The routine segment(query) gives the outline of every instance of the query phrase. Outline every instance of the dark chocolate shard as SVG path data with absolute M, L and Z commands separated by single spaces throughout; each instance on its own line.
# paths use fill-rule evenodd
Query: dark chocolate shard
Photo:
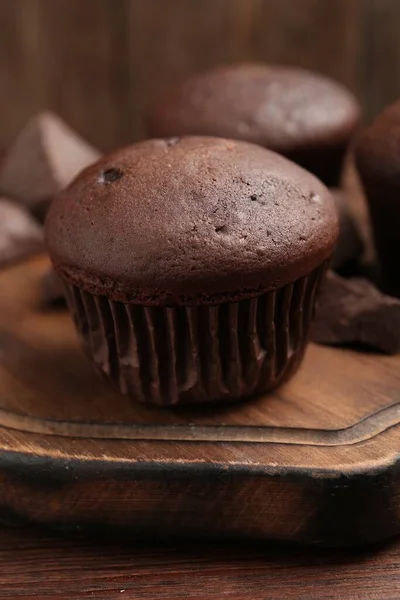
M 23 259 L 31 255 L 36 254 L 44 250 L 44 245 L 42 228 L 24 208 L 6 198 L 0 197 L 0 268 L 11 262 Z
M 361 278 L 346 279 L 334 273 L 329 271 L 321 289 L 317 305 L 315 320 L 311 328 L 311 340 L 324 345 L 344 346 L 352 344 L 361 344 L 388 354 L 395 354 L 400 351 L 400 300 L 382 293 L 368 280 Z
M 50 112 L 43 112 L 38 115 L 28 122 L 9 149 L 2 162 L 0 170 L 0 193 L 12 198 L 33 210 L 39 210 L 42 214 L 46 206 L 57 193 L 72 181 L 77 174 L 100 157 L 100 152 L 85 141 L 56 115 Z
M 42 281 L 42 299 L 44 306 L 49 307 L 64 307 L 66 304 L 63 285 L 61 280 L 52 267 L 45 274 Z
M 351 209 L 350 199 L 348 195 L 344 190 L 336 189 L 331 189 L 332 194 L 338 211 L 340 228 L 338 241 L 335 250 L 332 261 L 332 268 L 339 271 L 357 263 L 363 254 L 364 246 L 359 228 Z

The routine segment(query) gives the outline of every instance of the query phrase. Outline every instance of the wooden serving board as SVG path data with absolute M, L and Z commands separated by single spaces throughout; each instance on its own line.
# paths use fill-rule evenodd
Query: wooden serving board
M 95 371 L 80 349 L 68 312 L 41 307 L 40 279 L 48 267 L 47 258 L 40 257 L 0 273 L 0 519 L 5 522 L 28 522 L 59 527 L 133 536 L 242 537 L 284 539 L 323 545 L 361 544 L 390 536 L 400 531 L 400 358 L 310 345 L 304 364 L 294 379 L 272 394 L 245 403 L 212 407 L 164 409 L 135 404 L 115 391 Z

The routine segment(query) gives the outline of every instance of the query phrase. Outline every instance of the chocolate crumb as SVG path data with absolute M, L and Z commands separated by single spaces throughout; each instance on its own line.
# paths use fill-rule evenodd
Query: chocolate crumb
M 315 202 L 319 202 L 321 199 L 319 194 L 315 192 L 311 192 L 309 197 L 310 201 Z
M 120 169 L 116 168 L 109 168 L 109 169 L 102 171 L 99 178 L 99 182 L 102 183 L 109 184 L 107 183 L 112 183 L 123 177 L 123 173 Z
M 180 141 L 180 137 L 172 137 L 165 139 L 165 142 L 167 146 L 171 146 L 176 144 Z

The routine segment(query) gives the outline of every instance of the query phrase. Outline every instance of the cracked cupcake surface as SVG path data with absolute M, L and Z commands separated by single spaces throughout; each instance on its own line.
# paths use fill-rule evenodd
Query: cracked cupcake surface
M 217 138 L 189 137 L 150 140 L 119 150 L 86 169 L 52 204 L 46 223 L 46 237 L 54 267 L 65 283 L 67 298 L 85 348 L 102 372 L 135 400 L 164 404 L 233 400 L 247 397 L 275 387 L 293 373 L 302 358 L 319 280 L 332 253 L 338 230 L 335 208 L 328 190 L 315 177 L 275 153 L 248 143 Z

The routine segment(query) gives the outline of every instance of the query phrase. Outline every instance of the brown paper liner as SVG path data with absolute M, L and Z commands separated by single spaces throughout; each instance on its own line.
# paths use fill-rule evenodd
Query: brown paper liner
M 103 374 L 116 383 L 123 394 L 127 394 L 137 401 L 163 405 L 236 400 L 270 390 L 291 376 L 300 364 L 306 344 L 317 289 L 325 268 L 324 264 L 305 277 L 276 291 L 248 300 L 211 306 L 207 305 L 184 307 L 148 307 L 111 301 L 103 296 L 95 296 L 70 284 L 66 284 L 66 296 L 79 333 L 89 355 Z

